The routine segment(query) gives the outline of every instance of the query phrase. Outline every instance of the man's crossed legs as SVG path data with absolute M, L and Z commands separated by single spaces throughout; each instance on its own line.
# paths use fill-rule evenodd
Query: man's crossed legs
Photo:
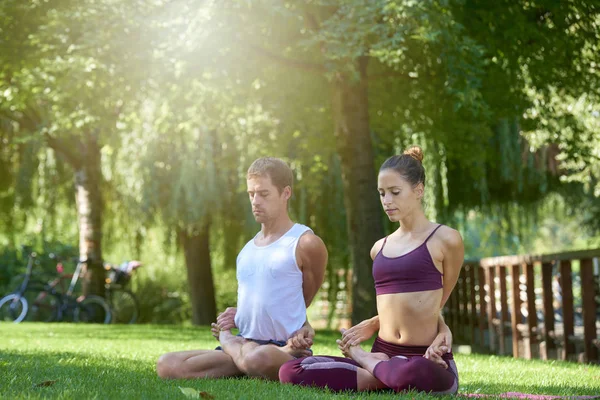
M 157 374 L 162 378 L 180 379 L 199 378 L 215 378 L 239 376 L 244 375 L 271 380 L 278 380 L 278 370 L 286 362 L 299 357 L 311 355 L 310 351 L 294 349 L 290 343 L 281 346 L 274 344 L 262 344 L 232 334 L 230 330 L 225 330 L 218 333 L 218 337 L 222 350 L 197 350 L 168 353 L 161 356 L 157 363 Z

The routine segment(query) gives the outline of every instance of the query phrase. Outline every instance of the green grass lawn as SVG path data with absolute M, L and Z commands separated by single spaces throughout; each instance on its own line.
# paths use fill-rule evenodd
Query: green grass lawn
M 0 324 L 0 399 L 24 398 L 127 399 L 187 399 L 178 387 L 188 387 L 209 393 L 216 399 L 261 399 L 265 398 L 300 399 L 350 398 L 397 399 L 399 395 L 388 392 L 335 395 L 322 390 L 296 387 L 246 378 L 217 380 L 165 381 L 158 379 L 155 373 L 155 362 L 160 354 L 171 351 L 205 348 L 214 348 L 216 342 L 210 335 L 208 328 L 168 326 L 129 326 L 54 324 Z M 600 367 L 571 363 L 516 360 L 506 357 L 456 354 L 455 358 L 460 374 L 460 393 L 498 393 L 513 391 L 541 394 L 568 395 L 591 395 L 600 393 Z M 336 332 L 318 332 L 314 348 L 315 354 L 339 354 L 335 344 Z M 426 398 L 423 394 L 409 393 L 406 398 Z M 50 386 L 35 386 L 43 381 L 57 381 Z

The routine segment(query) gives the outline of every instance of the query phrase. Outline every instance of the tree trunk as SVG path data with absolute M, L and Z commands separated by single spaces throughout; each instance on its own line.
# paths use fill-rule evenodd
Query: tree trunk
M 355 324 L 376 314 L 376 308 L 374 282 L 372 275 L 372 261 L 370 257 L 370 249 L 375 242 L 384 236 L 381 214 L 381 210 L 376 193 L 376 172 L 374 164 L 374 154 L 370 134 L 368 108 L 368 95 L 366 70 L 368 59 L 364 57 L 357 62 L 357 68 L 360 74 L 360 81 L 341 76 L 333 82 L 332 93 L 332 101 L 337 147 L 341 160 L 342 178 L 345 192 L 344 196 L 353 275 L 352 294 L 352 323 Z
M 237 256 L 240 250 L 240 238 L 243 233 L 243 226 L 241 222 L 242 218 L 235 220 L 229 218 L 225 216 L 223 233 L 224 241 L 224 263 L 223 268 L 229 270 L 235 270 L 236 266 Z
M 189 233 L 183 230 L 179 232 L 179 237 L 184 250 L 188 281 L 190 293 L 192 309 L 192 322 L 196 325 L 208 325 L 216 320 L 216 312 L 215 291 L 213 281 L 210 255 L 209 240 L 210 222 L 208 222 L 197 232 Z
M 82 273 L 82 287 L 84 295 L 92 294 L 104 296 L 105 272 L 102 257 L 102 224 L 103 204 L 101 188 L 102 183 L 101 160 L 100 148 L 95 138 L 90 135 L 81 141 L 79 147 L 80 153 L 79 162 L 74 164 L 74 175 L 75 191 L 79 228 L 79 241 L 80 259 L 89 261 L 84 265 Z

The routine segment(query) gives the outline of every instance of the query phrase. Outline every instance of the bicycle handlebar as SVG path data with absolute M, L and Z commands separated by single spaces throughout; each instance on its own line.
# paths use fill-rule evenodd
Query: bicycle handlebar
M 89 259 L 81 260 L 77 257 L 69 257 L 65 258 L 58 255 L 54 253 L 51 253 L 47 256 L 51 259 L 56 261 L 57 262 L 64 262 L 62 261 L 70 262 L 81 263 L 85 263 L 89 262 Z

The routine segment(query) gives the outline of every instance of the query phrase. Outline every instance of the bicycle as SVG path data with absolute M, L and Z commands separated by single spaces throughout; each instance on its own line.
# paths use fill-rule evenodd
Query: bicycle
M 18 323 L 22 321 L 27 317 L 29 310 L 29 301 L 27 300 L 28 294 L 31 294 L 32 290 L 29 283 L 35 283 L 37 287 L 33 290 L 37 290 L 45 284 L 41 282 L 31 280 L 32 276 L 33 266 L 36 260 L 37 254 L 33 252 L 29 254 L 26 272 L 23 276 L 23 280 L 18 289 L 0 299 L 0 321 Z
M 41 290 L 37 288 L 37 293 L 33 298 L 30 307 L 32 314 L 30 320 L 41 321 L 45 322 L 71 320 L 74 322 L 98 322 L 106 324 L 111 322 L 111 312 L 109 307 L 104 298 L 95 295 L 79 296 L 74 296 L 74 290 L 82 271 L 83 265 L 88 263 L 88 260 L 78 260 L 75 272 L 71 275 L 62 275 L 51 282 L 45 284 Z M 70 277 L 71 281 L 66 291 L 58 289 L 59 284 L 65 279 Z M 63 271 L 62 262 L 58 260 L 57 266 L 57 270 L 61 275 Z M 44 319 L 39 317 L 44 315 Z
M 108 271 L 108 276 L 105 281 L 105 297 L 112 311 L 112 323 L 116 323 L 131 324 L 135 323 L 139 315 L 139 304 L 135 295 L 129 290 L 126 287 L 130 280 L 134 270 L 142 266 L 141 262 L 137 261 L 131 261 L 123 263 L 117 267 L 108 263 L 105 264 L 105 270 Z

